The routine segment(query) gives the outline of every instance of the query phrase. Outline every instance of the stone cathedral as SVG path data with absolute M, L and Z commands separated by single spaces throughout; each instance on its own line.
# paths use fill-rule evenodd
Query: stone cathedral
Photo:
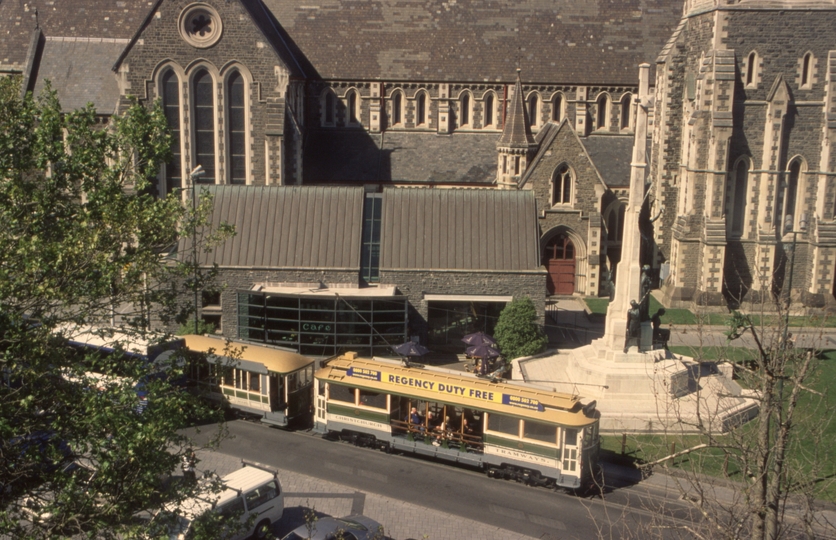
M 603 296 L 618 275 L 625 204 L 628 200 L 636 107 L 647 107 L 649 148 L 642 226 L 642 262 L 652 266 L 654 282 L 668 306 L 737 306 L 787 295 L 811 309 L 833 305 L 836 259 L 836 2 L 832 0 L 552 0 L 405 0 L 320 0 L 306 4 L 287 0 L 0 0 L 0 75 L 19 77 L 24 91 L 40 92 L 49 80 L 67 111 L 91 103 L 104 123 L 134 99 L 163 107 L 171 131 L 173 160 L 160 168 L 157 191 L 162 195 L 192 188 L 190 173 L 199 164 L 206 173 L 193 179 L 200 189 L 215 196 L 215 220 L 234 223 L 238 234 L 203 262 L 220 266 L 224 290 L 202 296 L 201 315 L 225 335 L 288 344 L 300 350 L 376 346 L 376 340 L 341 323 L 340 298 L 355 301 L 380 322 L 375 332 L 437 344 L 453 343 L 462 331 L 489 330 L 502 306 L 515 297 L 530 296 L 541 314 L 552 296 Z M 639 65 L 650 65 L 651 103 L 637 103 Z M 312 310 L 333 311 L 328 329 L 312 322 Z

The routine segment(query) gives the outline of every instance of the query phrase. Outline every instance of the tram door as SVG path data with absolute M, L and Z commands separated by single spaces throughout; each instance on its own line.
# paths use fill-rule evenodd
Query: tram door
M 271 411 L 275 411 L 279 410 L 279 405 L 283 404 L 282 393 L 282 378 L 274 374 L 269 374 L 269 391 L 270 407 Z
M 318 422 L 325 423 L 326 419 L 326 410 L 325 385 L 324 381 L 315 380 L 314 384 L 317 386 L 315 406 L 315 421 Z
M 577 470 L 578 448 L 578 429 L 564 429 L 564 438 L 563 451 L 562 470 L 565 472 L 574 472 Z

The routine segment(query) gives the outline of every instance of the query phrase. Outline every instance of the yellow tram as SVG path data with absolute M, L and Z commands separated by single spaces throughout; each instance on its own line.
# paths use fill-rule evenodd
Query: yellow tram
M 491 476 L 513 479 L 532 484 L 576 489 L 589 482 L 597 466 L 599 450 L 599 415 L 593 402 L 584 406 L 578 396 L 554 392 L 524 383 L 509 381 L 496 382 L 470 374 L 430 367 L 405 367 L 396 361 L 358 358 L 355 352 L 327 360 L 315 376 L 315 430 L 349 440 L 359 445 L 424 455 L 482 468 Z
M 287 350 L 249 342 L 231 341 L 224 338 L 199 335 L 188 335 L 183 337 L 187 350 L 203 354 L 200 361 L 191 361 L 188 375 L 192 382 L 197 384 L 209 399 L 223 403 L 231 408 L 260 417 L 261 421 L 268 424 L 285 427 L 297 421 L 307 421 L 310 415 L 314 361 L 309 358 Z

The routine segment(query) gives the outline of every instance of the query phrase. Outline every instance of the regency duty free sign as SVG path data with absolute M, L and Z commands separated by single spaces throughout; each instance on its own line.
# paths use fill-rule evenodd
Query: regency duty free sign
M 350 367 L 346 372 L 349 377 L 390 383 L 395 385 L 420 389 L 444 395 L 452 395 L 524 408 L 531 410 L 544 411 L 543 405 L 537 400 L 516 395 L 439 382 L 418 377 L 411 377 L 365 368 Z

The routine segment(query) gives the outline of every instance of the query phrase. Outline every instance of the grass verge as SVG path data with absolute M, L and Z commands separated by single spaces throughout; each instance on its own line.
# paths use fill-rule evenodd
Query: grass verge
M 836 503 L 836 423 L 833 419 L 836 408 L 836 392 L 828 392 L 828 388 L 836 388 L 836 350 L 827 350 L 822 352 L 815 374 L 807 382 L 813 392 L 805 391 L 800 396 L 789 460 L 791 464 L 787 469 L 801 481 L 814 481 L 818 498 Z M 633 465 L 646 464 L 705 442 L 701 436 L 670 433 L 661 435 L 621 434 L 605 434 L 601 435 L 602 459 Z M 666 462 L 667 466 L 684 472 L 700 474 L 742 482 L 752 481 L 739 468 L 735 459 L 728 459 L 721 448 L 705 448 Z M 708 347 L 698 350 L 688 347 L 672 347 L 672 351 L 706 361 L 722 359 L 737 361 L 755 358 L 753 350 L 733 347 Z M 727 444 L 730 452 L 743 441 L 751 441 L 755 435 L 756 423 L 750 422 L 733 433 L 715 437 L 719 444 Z

